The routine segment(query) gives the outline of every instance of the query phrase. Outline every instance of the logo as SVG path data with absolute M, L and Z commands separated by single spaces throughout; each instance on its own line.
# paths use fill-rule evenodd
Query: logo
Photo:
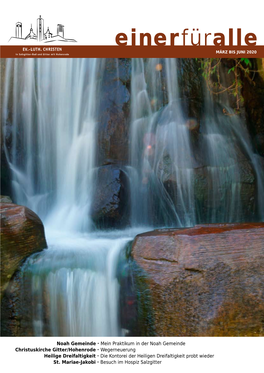
M 17 44 L 17 42 L 21 42 L 21 44 L 30 43 L 35 43 L 36 41 L 40 43 L 64 42 L 77 42 L 73 39 L 65 38 L 64 33 L 64 25 L 60 24 L 57 24 L 57 30 L 56 34 L 52 33 L 48 26 L 45 33 L 44 24 L 44 20 L 40 15 L 36 22 L 36 32 L 34 32 L 32 25 L 26 35 L 23 39 L 22 26 L 22 22 L 17 22 L 15 25 L 15 35 L 9 39 L 9 42 L 13 42 Z

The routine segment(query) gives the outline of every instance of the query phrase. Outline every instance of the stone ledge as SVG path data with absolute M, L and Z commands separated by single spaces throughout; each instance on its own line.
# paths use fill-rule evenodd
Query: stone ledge
M 17 205 L 13 203 L 0 203 L 1 227 L 1 297 L 14 273 L 25 259 L 32 254 L 41 250 L 47 247 L 44 230 L 44 227 L 39 217 L 31 210 L 24 206 Z
M 243 224 L 221 224 L 196 226 L 192 228 L 158 230 L 138 235 L 133 242 L 132 254 L 135 264 L 138 269 L 135 274 L 137 283 L 140 283 L 140 300 L 149 304 L 149 312 L 153 321 L 152 329 L 155 335 L 167 336 L 241 336 L 264 335 L 263 315 L 264 311 L 264 223 L 245 223 Z M 149 298 L 144 301 L 144 291 L 142 291 L 142 280 L 148 290 Z M 144 330 L 144 335 L 150 335 L 149 330 Z M 144 273 L 144 278 L 139 278 L 139 273 Z M 145 320 L 140 320 L 143 326 Z

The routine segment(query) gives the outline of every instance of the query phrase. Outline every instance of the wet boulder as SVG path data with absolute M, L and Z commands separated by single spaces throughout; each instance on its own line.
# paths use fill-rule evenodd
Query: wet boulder
M 129 207 L 130 203 L 129 186 L 129 181 L 125 172 L 117 166 L 112 164 L 110 164 L 98 168 L 96 177 L 94 198 L 91 209 L 91 217 L 95 224 L 99 228 L 121 228 L 125 226 L 129 223 Z
M 215 155 L 209 144 L 208 136 L 199 134 L 194 152 L 180 164 L 176 164 L 169 155 L 164 154 L 158 165 L 158 176 L 176 209 L 180 219 L 184 219 L 186 212 L 182 200 L 184 194 L 187 203 L 190 195 L 193 210 L 195 210 L 195 218 L 198 223 L 223 222 L 258 221 L 257 202 L 258 188 L 255 167 L 253 163 L 237 144 L 233 143 L 229 146 L 225 145 L 226 138 L 222 136 L 218 137 L 221 142 L 221 146 L 224 150 L 224 156 L 220 156 L 218 149 Z
M 253 221 L 257 219 L 257 182 L 252 163 L 246 160 L 244 161 L 235 163 L 229 166 L 215 167 L 205 166 L 187 169 L 181 168 L 174 170 L 170 173 L 164 174 L 162 182 L 178 213 L 181 219 L 186 213 L 181 199 L 183 193 L 187 193 L 193 197 L 193 209 L 195 206 L 196 217 L 196 221 L 204 223 L 217 222 Z
M 10 203 L 0 203 L 1 223 L 1 296 L 15 272 L 25 259 L 32 254 L 41 250 L 47 247 L 44 231 L 44 227 L 39 217 L 32 211 L 26 207 Z
M 179 59 L 178 62 L 179 66 L 178 73 L 179 84 L 182 95 L 181 102 L 185 117 L 189 118 L 188 122 L 191 126 L 190 130 L 192 131 L 198 128 L 201 120 L 204 102 L 204 82 L 200 72 L 200 67 L 198 59 Z M 194 122 L 196 124 L 193 126 Z
M 1 145 L 1 156 L 0 154 L 1 160 L 1 170 L 0 177 L 1 193 L 5 194 L 6 195 L 12 195 L 11 180 L 11 173 L 9 165 L 7 160 L 6 155 L 4 151 L 4 147 L 2 143 Z M 2 138 L 3 140 L 3 135 Z
M 221 224 L 198 226 L 191 228 L 158 230 L 138 235 L 134 240 L 131 253 L 137 270 L 135 272 L 139 304 L 142 308 L 149 304 L 148 312 L 139 310 L 141 330 L 143 335 L 171 336 L 258 336 L 263 335 L 264 294 L 262 285 L 264 280 L 264 223 L 246 223 L 242 224 Z
M 229 166 L 221 167 L 202 167 L 194 170 L 194 192 L 197 217 L 197 221 L 206 222 L 218 221 L 223 222 L 250 221 L 256 220 L 257 211 L 256 207 L 257 193 L 257 180 L 251 162 L 247 161 L 242 161 Z
M 110 58 L 106 60 L 104 75 L 102 78 L 102 91 L 100 99 L 100 103 L 98 123 L 98 140 L 97 155 L 98 165 L 101 165 L 107 162 L 120 162 L 124 164 L 128 161 L 129 149 L 129 108 L 130 94 L 129 89 L 130 81 L 131 61 L 128 59 L 118 59 Z
M 1 195 L 0 198 L 0 203 L 12 203 L 12 201 L 10 197 L 8 196 Z
M 253 145 L 258 153 L 260 155 L 264 156 L 264 125 L 263 127 L 264 119 L 264 79 L 262 63 L 261 59 L 251 59 L 252 66 L 252 70 L 258 70 L 260 73 L 254 73 L 252 80 L 245 75 L 243 79 L 242 91 L 242 95 L 244 99 L 245 115 L 247 125 L 248 129 L 253 141 Z

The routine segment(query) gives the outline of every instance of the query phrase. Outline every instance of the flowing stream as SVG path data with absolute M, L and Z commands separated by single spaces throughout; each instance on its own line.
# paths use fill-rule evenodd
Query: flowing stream
M 118 277 L 120 270 L 120 253 L 137 232 L 129 231 L 95 234 L 70 233 L 65 231 L 52 231 L 46 230 L 49 247 L 40 254 L 31 256 L 24 266 L 24 276 L 29 276 L 32 293 L 33 315 L 33 327 L 35 335 L 40 336 L 44 335 L 63 336 L 121 336 L 125 332 L 121 329 L 119 317 L 119 296 L 120 288 Z
M 44 222 L 48 245 L 48 249 L 28 260 L 23 271 L 32 274 L 33 314 L 33 323 L 35 335 L 107 336 L 117 336 L 122 334 L 118 318 L 119 285 L 116 277 L 117 265 L 120 252 L 133 237 L 130 233 L 119 235 L 115 233 L 102 234 L 92 233 L 92 224 L 89 217 L 89 210 L 94 193 L 93 188 L 93 177 L 95 161 L 96 127 L 98 100 L 100 93 L 100 76 L 104 67 L 104 61 L 94 59 L 30 60 L 9 60 L 7 66 L 7 84 L 5 88 L 4 118 L 9 118 L 10 125 L 5 127 L 6 149 L 7 158 L 12 171 L 12 184 L 15 201 L 30 208 L 38 214 Z M 12 118 L 9 117 L 10 99 L 13 103 Z M 7 148 L 9 138 L 13 139 L 11 149 Z M 48 317 L 48 322 L 43 321 Z
M 219 97 L 218 102 L 212 99 L 206 91 L 206 87 L 200 86 L 204 90 L 202 108 L 203 113 L 198 124 L 197 118 L 190 117 L 186 109 L 186 103 L 179 87 L 179 73 L 185 74 L 184 68 L 178 59 L 152 59 L 145 61 L 141 59 L 132 59 L 131 97 L 132 104 L 131 113 L 131 177 L 133 181 L 132 200 L 132 225 L 174 226 L 181 227 L 192 226 L 199 223 L 232 223 L 258 219 L 263 220 L 264 208 L 264 189 L 263 167 L 260 162 L 260 158 L 254 152 L 249 134 L 241 118 L 233 113 L 229 105 L 229 99 L 224 95 Z M 257 206 L 249 205 L 250 193 Z M 223 111 L 229 114 L 224 115 Z
M 216 104 L 205 97 L 204 115 L 200 125 L 200 151 L 194 148 L 192 131 L 199 125 L 185 112 L 178 83 L 180 70 L 177 59 L 132 59 L 131 92 L 130 161 L 126 168 L 131 182 L 131 228 L 123 231 L 96 231 L 90 216 L 91 203 L 96 196 L 94 184 L 99 107 L 102 87 L 101 81 L 106 61 L 102 59 L 16 59 L 7 61 L 3 111 L 5 152 L 12 174 L 12 186 L 14 201 L 35 211 L 43 220 L 49 248 L 29 258 L 23 268 L 24 273 L 30 276 L 33 310 L 33 327 L 35 335 L 96 336 L 119 336 L 125 334 L 120 325 L 118 268 L 122 251 L 137 233 L 156 227 L 185 227 L 204 222 L 236 222 L 245 219 L 243 200 L 244 190 L 251 181 L 245 179 L 243 167 L 239 166 L 240 161 L 250 166 L 249 174 L 256 178 L 259 219 L 263 219 L 264 204 L 263 171 L 254 152 L 245 126 L 235 116 L 225 117 L 221 115 Z M 203 197 L 197 197 L 202 184 L 205 191 Z M 116 59 L 116 79 L 119 79 L 119 63 Z
M 150 59 L 146 67 L 146 75 L 143 59 L 133 59 L 132 64 L 132 96 L 131 151 L 131 165 L 134 173 L 133 178 L 132 207 L 132 221 L 133 225 L 146 224 L 162 226 L 191 226 L 195 224 L 194 207 L 194 194 L 193 171 L 188 162 L 191 152 L 190 136 L 180 101 L 177 72 L 177 63 L 175 59 L 166 59 L 164 63 L 166 72 L 164 79 L 166 85 L 167 105 L 162 108 L 164 97 L 161 93 L 162 77 L 159 70 L 162 66 L 158 59 Z M 177 181 L 177 197 L 174 205 L 168 192 L 162 185 L 165 169 L 161 164 L 167 158 L 171 163 L 172 171 Z M 179 216 L 177 205 L 182 207 L 183 213 Z

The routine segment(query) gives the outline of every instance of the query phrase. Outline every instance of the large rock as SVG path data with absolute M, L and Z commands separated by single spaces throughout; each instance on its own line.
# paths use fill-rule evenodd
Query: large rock
M 8 196 L 0 195 L 0 203 L 13 203 L 11 198 Z
M 165 152 L 159 163 L 158 175 L 177 210 L 178 215 L 182 219 L 186 213 L 185 207 L 182 203 L 182 194 L 187 191 L 189 181 L 190 189 L 189 194 L 194 199 L 196 223 L 222 222 L 258 221 L 257 202 L 257 195 L 258 191 L 257 180 L 254 166 L 244 153 L 237 143 L 226 145 L 227 139 L 224 135 L 220 137 L 221 143 L 219 147 L 225 149 L 224 154 L 218 149 L 216 155 L 213 157 L 213 145 L 209 142 L 208 137 L 202 134 L 198 134 L 196 138 L 197 142 L 193 151 L 190 155 L 183 152 L 184 157 L 181 166 L 177 166 L 170 156 Z
M 263 66 L 261 74 L 261 59 L 251 59 L 252 64 L 253 62 L 252 70 L 259 70 L 259 73 L 255 73 L 251 81 L 246 74 L 243 79 L 242 94 L 244 99 L 245 113 L 247 126 L 253 141 L 253 145 L 258 153 L 264 157 L 264 90 L 264 83 Z
M 224 224 L 197 226 L 192 228 L 159 230 L 139 235 L 135 238 L 132 248 L 132 256 L 134 260 L 136 281 L 138 289 L 139 313 L 142 317 L 139 322 L 142 335 L 175 336 L 255 336 L 264 335 L 263 321 L 264 309 L 264 223 L 248 224 Z
M 45 237 L 43 224 L 37 215 L 32 211 L 26 207 L 17 205 L 12 203 L 0 203 L 1 222 L 1 296 L 2 298 L 2 293 L 6 288 L 10 280 L 21 263 L 30 255 L 47 247 L 47 245 Z
M 194 191 L 197 217 L 197 221 L 205 223 L 214 221 L 213 217 L 218 221 L 224 222 L 252 221 L 257 220 L 256 202 L 257 198 L 257 180 L 251 163 L 247 161 L 243 161 L 230 166 L 217 168 L 205 167 L 194 169 Z
M 129 214 L 129 202 L 130 198 L 129 193 L 129 182 L 125 172 L 115 165 L 110 164 L 98 168 L 95 184 L 95 194 L 91 209 L 91 217 L 98 228 L 118 228 L 126 226 L 128 224 Z
M 131 63 L 130 59 L 106 59 L 105 71 L 102 80 L 102 93 L 100 99 L 100 103 L 98 123 L 98 133 L 97 160 L 99 166 L 111 162 L 120 162 L 124 164 L 128 161 L 129 151 L 129 106 L 130 94 L 128 88 L 130 81 L 130 77 Z
M 1 187 L 1 193 L 11 195 L 12 191 L 11 185 L 10 168 L 6 157 L 4 143 L 5 142 L 8 148 L 10 146 L 10 142 L 12 130 L 8 124 L 8 123 L 3 122 L 4 115 L 1 115 L 0 118 L 1 143 L 0 157 L 1 165 L 0 181 Z M 5 89 L 6 69 L 6 59 L 2 58 L 0 62 L 0 77 L 1 81 L 0 90 L 0 105 L 3 109 Z M 8 115 L 9 122 L 12 114 L 11 110 L 9 110 Z M 6 137 L 5 131 L 9 133 L 10 134 Z M 5 126 L 5 130 L 4 129 Z
M 202 75 L 201 77 L 199 62 L 195 59 L 178 59 L 179 67 L 177 73 L 178 73 L 179 85 L 182 95 L 181 101 L 183 110 L 184 110 L 185 117 L 195 119 L 198 128 L 199 126 L 202 115 L 204 102 L 204 83 Z

